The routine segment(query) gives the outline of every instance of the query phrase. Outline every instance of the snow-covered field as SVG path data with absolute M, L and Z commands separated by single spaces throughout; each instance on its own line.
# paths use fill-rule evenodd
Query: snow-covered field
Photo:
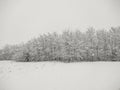
M 26 63 L 14 62 L 6 61 L 1 61 L 0 64 L 0 90 L 120 90 L 120 62 L 91 62 L 73 63 L 67 63 L 49 62 L 34 62 Z

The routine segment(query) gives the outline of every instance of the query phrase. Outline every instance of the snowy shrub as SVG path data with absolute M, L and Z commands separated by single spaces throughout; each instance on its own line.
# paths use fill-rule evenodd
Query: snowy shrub
M 82 32 L 78 30 L 74 32 L 69 31 L 65 31 L 61 34 L 54 33 L 50 33 L 41 35 L 38 37 L 31 40 L 24 44 L 14 45 L 8 45 L 4 47 L 4 48 L 0 50 L 0 60 L 11 60 L 28 62 L 31 61 L 55 61 L 70 62 L 89 61 L 112 61 L 112 60 L 116 61 L 120 61 L 120 27 L 113 27 L 109 30 L 103 30 L 105 29 L 97 30 L 93 29 L 95 28 L 89 27 L 86 32 Z

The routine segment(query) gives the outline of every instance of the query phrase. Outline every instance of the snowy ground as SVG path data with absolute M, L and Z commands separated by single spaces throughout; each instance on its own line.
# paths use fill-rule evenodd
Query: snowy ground
M 67 63 L 49 62 L 44 62 L 32 63 L 34 62 L 29 63 L 11 62 L 5 61 L 1 61 L 0 64 L 0 90 L 120 90 L 120 62 L 91 62 L 73 63 Z

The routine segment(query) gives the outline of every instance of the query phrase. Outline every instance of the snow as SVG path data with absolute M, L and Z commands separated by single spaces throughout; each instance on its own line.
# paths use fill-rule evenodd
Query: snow
M 67 63 L 49 62 L 31 62 L 27 63 L 23 62 L 15 62 L 5 61 L 1 61 L 0 64 L 0 90 L 120 90 L 120 62 L 90 62 L 72 63 Z

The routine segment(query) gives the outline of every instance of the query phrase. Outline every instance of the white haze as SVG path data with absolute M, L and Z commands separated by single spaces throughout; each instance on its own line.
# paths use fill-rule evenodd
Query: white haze
M 49 32 L 61 32 L 66 29 L 74 30 L 77 29 L 84 30 L 90 26 L 92 26 L 98 29 L 99 28 L 105 28 L 107 29 L 111 27 L 112 26 L 119 26 L 120 24 L 120 1 L 118 0 L 0 0 L 0 47 L 4 46 L 6 44 L 16 44 L 21 42 L 25 42 L 41 34 Z

